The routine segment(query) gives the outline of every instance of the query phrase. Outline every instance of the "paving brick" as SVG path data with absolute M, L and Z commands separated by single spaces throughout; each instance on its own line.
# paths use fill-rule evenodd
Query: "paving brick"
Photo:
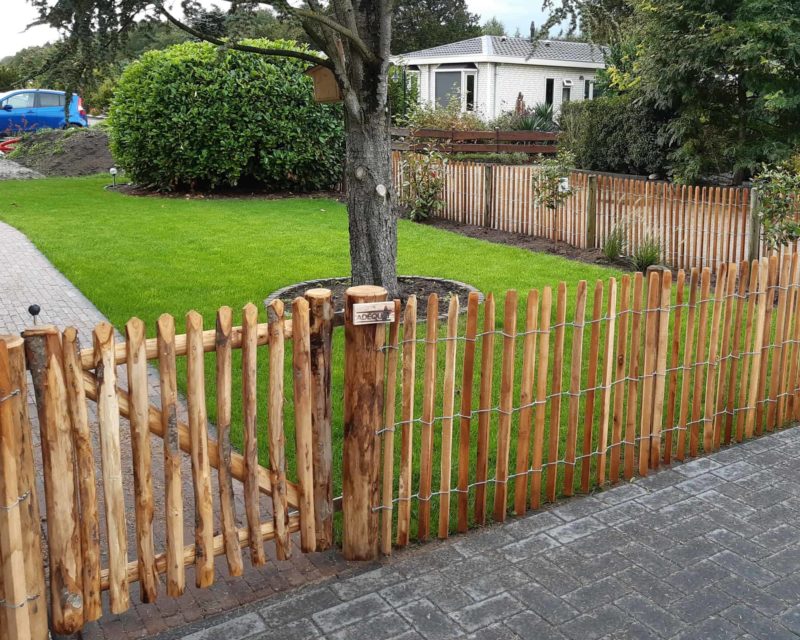
M 505 559 L 511 562 L 517 562 L 545 552 L 551 548 L 559 546 L 559 543 L 550 536 L 544 533 L 539 533 L 499 548 L 499 553 L 501 553 Z
M 450 614 L 451 618 L 467 631 L 472 632 L 510 617 L 522 609 L 523 605 L 508 593 L 503 593 L 461 609 Z
M 592 517 L 585 517 L 554 528 L 547 531 L 547 535 L 551 537 L 561 544 L 566 544 L 601 530 L 607 526 Z
M 378 594 L 370 594 L 337 605 L 313 614 L 312 617 L 315 623 L 326 633 L 332 632 L 342 627 L 350 625 L 388 610 L 389 606 Z
M 453 636 L 453 627 L 452 620 L 427 599 L 420 599 L 402 607 L 398 610 L 400 614 L 414 629 L 420 635 L 427 640 L 446 640 Z
M 184 637 L 184 640 L 215 640 L 223 635 L 228 640 L 242 640 L 261 632 L 265 631 L 267 627 L 263 619 L 257 613 L 248 613 L 232 620 L 228 620 L 224 622 L 199 631 Z
M 560 631 L 574 640 L 595 640 L 627 626 L 632 620 L 621 611 L 612 605 L 605 605 L 587 614 L 583 614 L 558 627 Z
M 524 611 L 508 619 L 504 624 L 522 638 L 534 638 L 537 640 L 564 640 L 565 636 L 553 626 L 539 616 L 529 611 Z
M 563 598 L 555 595 L 538 584 L 534 584 L 510 590 L 511 594 L 524 605 L 527 610 L 531 611 L 554 625 L 558 625 L 577 616 L 580 612 Z
M 776 581 L 777 576 L 766 569 L 751 561 L 733 552 L 726 550 L 711 557 L 712 561 L 718 564 L 754 584 L 758 586 L 764 586 Z
M 776 621 L 766 617 L 745 604 L 741 604 L 730 608 L 723 612 L 721 615 L 738 627 L 747 631 L 757 638 L 768 638 L 771 640 L 783 640 L 796 639 L 796 635 L 780 624 Z
M 329 640 L 351 640 L 355 638 L 370 638 L 370 640 L 388 640 L 410 630 L 408 623 L 396 612 L 390 611 L 378 615 L 360 620 L 354 624 L 345 628 L 326 635 Z

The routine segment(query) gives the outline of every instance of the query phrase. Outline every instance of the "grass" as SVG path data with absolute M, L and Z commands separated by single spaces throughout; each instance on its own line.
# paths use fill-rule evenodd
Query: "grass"
M 258 303 L 262 321 L 267 320 L 261 302 L 274 289 L 300 281 L 349 273 L 347 216 L 343 205 L 331 199 L 203 199 L 135 197 L 104 190 L 108 177 L 0 182 L 0 219 L 21 230 L 120 330 L 133 315 L 146 321 L 149 335 L 154 335 L 156 320 L 161 313 L 174 314 L 179 333 L 186 313 L 193 308 L 203 315 L 206 328 L 213 328 L 216 309 L 225 304 L 235 309 L 234 322 L 240 324 L 240 308 L 248 302 Z M 579 280 L 593 281 L 621 275 L 614 270 L 469 238 L 402 220 L 399 225 L 399 273 L 454 278 L 499 295 L 496 328 L 502 328 L 502 293 L 510 289 L 520 290 L 519 326 L 523 328 L 526 291 L 566 281 L 568 289 L 567 319 L 573 316 L 575 288 Z M 333 377 L 335 490 L 339 491 L 341 455 L 342 337 L 338 331 L 334 347 Z M 290 469 L 294 468 L 290 377 L 286 382 L 287 457 Z M 233 390 L 233 444 L 241 446 L 239 388 Z M 259 397 L 266 398 L 266 356 L 259 363 Z M 213 355 L 208 355 L 207 398 L 213 398 Z M 259 434 L 266 434 L 266 410 L 259 409 Z M 421 378 L 424 349 L 417 349 L 418 382 Z M 499 356 L 495 368 L 495 399 L 500 385 Z M 438 484 L 438 444 L 434 467 L 434 491 Z M 48 300 L 34 300 L 43 307 L 42 318 L 47 321 Z M 439 377 L 443 369 L 444 345 L 439 350 Z M 261 437 L 262 461 L 267 461 L 265 437 Z M 517 372 L 521 366 L 521 347 L 517 348 Z M 565 368 L 569 368 L 569 345 L 565 352 Z M 497 353 L 502 349 L 502 339 L 495 340 Z M 421 389 L 418 393 L 417 416 L 421 405 Z M 213 401 L 209 407 L 210 419 L 214 419 Z M 90 336 L 83 336 L 83 344 L 90 345 Z M 442 415 L 439 396 L 436 415 Z M 584 354 L 584 376 L 589 363 Z

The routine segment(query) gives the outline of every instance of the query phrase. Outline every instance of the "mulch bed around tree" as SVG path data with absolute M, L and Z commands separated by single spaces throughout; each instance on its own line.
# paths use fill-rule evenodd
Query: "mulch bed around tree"
M 417 318 L 424 318 L 427 312 L 429 294 L 437 293 L 439 300 L 439 307 L 440 315 L 446 315 L 448 301 L 451 295 L 458 295 L 461 311 L 465 311 L 470 292 L 477 291 L 474 287 L 457 281 L 419 276 L 399 276 L 399 297 L 404 304 L 410 295 L 417 295 Z M 304 294 L 309 288 L 326 288 L 331 289 L 333 296 L 334 309 L 336 313 L 343 313 L 345 292 L 350 285 L 350 278 L 343 278 L 339 277 L 302 282 L 284 288 L 272 293 L 265 301 L 265 305 L 277 298 L 281 299 L 289 310 L 295 298 Z M 481 301 L 484 296 L 480 295 Z

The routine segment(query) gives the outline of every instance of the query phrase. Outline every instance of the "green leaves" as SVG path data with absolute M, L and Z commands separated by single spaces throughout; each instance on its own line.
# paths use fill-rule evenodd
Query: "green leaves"
M 120 80 L 111 109 L 111 144 L 116 160 L 137 183 L 161 189 L 215 189 L 247 183 L 272 190 L 312 191 L 331 188 L 340 180 L 344 151 L 343 123 L 340 106 L 314 103 L 312 80 L 303 74 L 307 64 L 294 59 L 271 57 L 219 48 L 207 43 L 183 43 L 162 51 L 149 52 L 126 69 Z M 254 45 L 306 50 L 292 41 L 252 41 Z

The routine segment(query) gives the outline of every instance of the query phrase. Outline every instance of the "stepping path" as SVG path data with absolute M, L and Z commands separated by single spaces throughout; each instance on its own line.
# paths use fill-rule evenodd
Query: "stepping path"
M 347 565 L 337 553 L 302 554 L 297 541 L 291 561 L 277 563 L 274 557 L 266 566 L 255 569 L 249 566 L 249 555 L 245 553 L 245 576 L 229 579 L 224 557 L 218 558 L 216 566 L 217 583 L 210 589 L 194 589 L 193 569 L 187 569 L 187 591 L 180 599 L 166 597 L 162 586 L 157 603 L 149 605 L 141 604 L 136 585 L 132 585 L 132 609 L 119 616 L 107 615 L 86 627 L 83 636 L 84 640 L 144 638 L 296 587 L 347 571 Z M 59 327 L 76 326 L 83 345 L 90 345 L 93 326 L 107 319 L 72 283 L 51 264 L 22 233 L 6 224 L 0 223 L 0 279 L 0 334 L 18 334 L 33 323 L 26 309 L 33 303 L 41 306 L 40 323 Z M 155 500 L 154 532 L 157 552 L 164 547 L 164 516 L 163 447 L 159 437 L 151 438 L 153 464 L 152 469 Z M 186 543 L 191 545 L 194 520 L 193 491 L 189 456 L 184 454 L 182 471 Z M 135 546 L 135 525 L 132 481 L 124 483 L 129 556 L 133 561 Z M 122 419 L 121 430 L 122 468 L 124 477 L 133 478 L 129 424 Z M 41 468 L 38 425 L 31 384 L 28 396 L 37 465 Z M 93 403 L 89 403 L 91 425 L 95 439 L 96 474 L 100 476 L 99 444 Z M 150 375 L 150 401 L 157 405 L 159 396 L 156 375 Z M 39 475 L 39 496 L 43 518 L 45 513 L 43 486 Z M 122 387 L 126 384 L 125 367 L 118 367 L 117 371 Z M 101 518 L 101 531 L 105 532 L 102 516 L 102 485 L 98 483 Z M 261 513 L 269 513 L 270 502 L 264 498 Z M 243 519 L 243 504 L 239 498 L 237 508 L 239 517 Z M 105 536 L 101 535 L 101 549 L 105 554 Z M 215 472 L 212 482 L 216 492 L 217 482 Z M 268 556 L 272 545 L 266 544 Z
M 214 624 L 207 621 L 181 633 L 160 635 L 159 640 L 266 640 L 315 639 L 425 640 L 460 638 L 516 640 L 623 638 L 748 638 L 779 639 L 800 637 L 800 429 L 794 428 L 751 441 L 588 497 L 579 497 L 520 519 L 402 553 L 379 568 L 352 577 L 306 588 L 227 615 Z

